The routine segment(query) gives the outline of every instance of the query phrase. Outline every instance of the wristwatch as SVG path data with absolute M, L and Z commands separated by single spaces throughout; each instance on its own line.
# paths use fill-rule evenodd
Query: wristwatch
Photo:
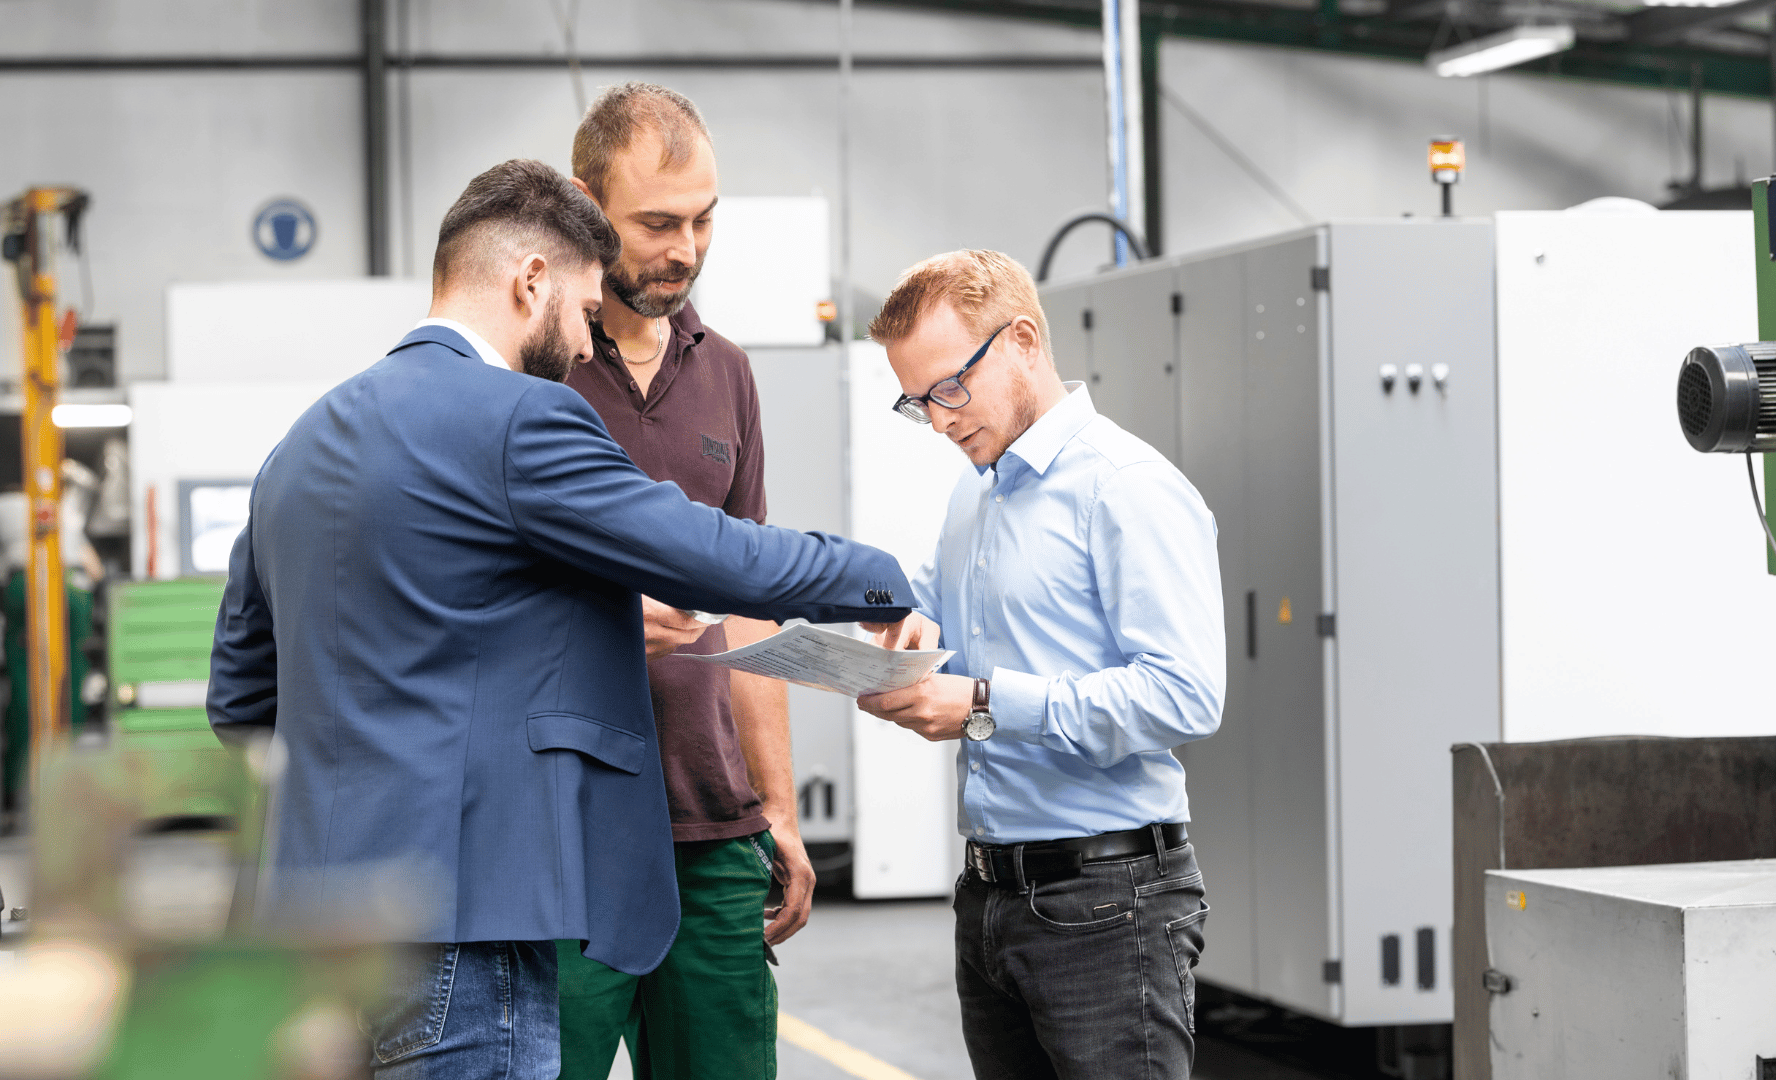
M 993 735 L 996 725 L 989 708 L 990 682 L 987 678 L 977 678 L 974 683 L 973 700 L 971 710 L 964 723 L 963 732 L 967 739 L 977 742 L 984 742 Z

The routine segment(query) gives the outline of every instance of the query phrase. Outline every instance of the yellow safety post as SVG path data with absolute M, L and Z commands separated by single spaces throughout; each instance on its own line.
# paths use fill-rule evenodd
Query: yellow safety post
M 71 703 L 67 696 L 68 628 L 60 535 L 61 471 L 65 440 L 51 418 L 59 395 L 62 343 L 56 315 L 57 284 L 54 269 L 58 216 L 85 206 L 85 194 L 70 188 L 33 188 L 9 205 L 7 215 L 7 257 L 16 263 L 24 327 L 22 446 L 23 481 L 30 517 L 27 529 L 29 548 L 26 575 L 26 629 L 30 710 L 32 788 L 38 788 L 52 747 L 67 734 Z

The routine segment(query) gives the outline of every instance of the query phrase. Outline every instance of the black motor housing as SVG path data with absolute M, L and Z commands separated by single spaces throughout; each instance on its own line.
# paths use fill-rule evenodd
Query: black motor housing
M 1680 369 L 1677 391 L 1678 415 L 1685 437 L 1698 452 L 1776 452 L 1776 341 L 1737 345 L 1700 346 L 1690 351 Z

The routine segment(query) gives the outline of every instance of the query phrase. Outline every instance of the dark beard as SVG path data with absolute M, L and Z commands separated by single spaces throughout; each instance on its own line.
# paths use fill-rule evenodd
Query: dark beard
M 553 382 L 563 382 L 573 367 L 575 354 L 560 326 L 561 297 L 557 295 L 549 302 L 544 314 L 544 326 L 522 344 L 519 355 L 522 371 L 526 374 Z
M 698 262 L 687 270 L 679 264 L 672 264 L 671 272 L 649 272 L 637 277 L 630 276 L 620 263 L 605 269 L 604 283 L 624 304 L 639 315 L 649 318 L 660 318 L 675 316 L 688 302 L 691 286 L 700 274 L 705 257 L 699 257 Z M 676 283 L 683 280 L 685 288 L 675 297 L 668 300 L 650 299 L 645 292 L 647 286 L 656 283 Z

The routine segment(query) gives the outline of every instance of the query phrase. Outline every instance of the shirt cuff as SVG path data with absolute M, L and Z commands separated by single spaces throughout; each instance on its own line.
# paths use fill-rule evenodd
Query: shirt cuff
M 1003 668 L 994 668 L 991 675 L 990 710 L 993 715 L 996 735 L 1004 735 L 1020 741 L 1039 742 L 1044 732 L 1049 678 Z

